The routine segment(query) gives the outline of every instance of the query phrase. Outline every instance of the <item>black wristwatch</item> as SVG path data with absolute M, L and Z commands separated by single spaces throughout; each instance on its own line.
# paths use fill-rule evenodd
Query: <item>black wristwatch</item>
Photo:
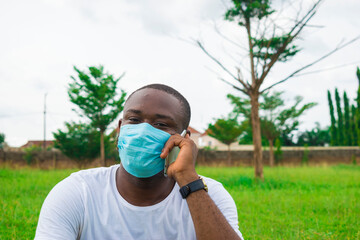
M 191 193 L 202 189 L 206 191 L 207 193 L 208 189 L 207 186 L 202 177 L 199 177 L 199 179 L 192 182 L 180 188 L 180 192 L 182 196 L 184 199 L 188 197 L 190 194 Z

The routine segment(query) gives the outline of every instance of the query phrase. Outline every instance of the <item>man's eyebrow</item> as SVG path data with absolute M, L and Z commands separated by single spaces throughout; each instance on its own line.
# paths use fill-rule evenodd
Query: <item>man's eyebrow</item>
M 141 114 L 142 112 L 139 110 L 131 109 L 129 109 L 125 112 L 128 113 L 129 112 L 137 114 Z
M 168 119 L 174 122 L 176 122 L 174 121 L 176 120 L 171 117 L 167 115 L 159 114 L 155 114 L 156 118 L 164 119 Z M 142 112 L 142 111 L 134 109 L 128 109 L 125 114 L 125 115 L 131 113 L 137 114 L 141 114 Z
M 176 121 L 171 117 L 166 115 L 158 114 L 156 114 L 156 117 L 159 118 L 164 119 L 168 119 L 174 122 Z

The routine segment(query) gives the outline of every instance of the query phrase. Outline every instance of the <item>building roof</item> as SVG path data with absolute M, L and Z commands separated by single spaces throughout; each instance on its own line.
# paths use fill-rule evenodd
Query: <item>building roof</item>
M 44 141 L 42 140 L 29 140 L 27 143 L 20 147 L 20 148 L 24 148 L 29 147 L 35 145 L 39 146 L 43 146 Z M 45 147 L 48 147 L 54 144 L 54 141 L 50 140 L 46 140 L 48 141 L 45 141 Z
M 189 125 L 188 130 L 189 130 L 191 134 L 202 134 L 200 132 L 190 126 Z

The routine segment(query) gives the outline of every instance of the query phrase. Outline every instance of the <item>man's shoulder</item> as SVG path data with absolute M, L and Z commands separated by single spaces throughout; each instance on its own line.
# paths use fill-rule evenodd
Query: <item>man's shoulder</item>
M 222 183 L 209 177 L 208 177 L 201 175 L 200 175 L 204 180 L 208 187 L 223 187 Z
M 113 165 L 109 167 L 101 167 L 93 168 L 82 170 L 75 172 L 70 175 L 71 177 L 84 179 L 88 180 L 93 179 L 98 180 L 104 178 L 110 177 L 111 174 L 117 169 L 119 165 Z
M 201 176 L 204 180 L 207 185 L 208 189 L 208 192 L 210 196 L 215 202 L 225 200 L 227 199 L 233 201 L 231 196 L 225 188 L 222 183 L 209 177 Z
M 82 170 L 73 173 L 67 178 L 63 180 L 60 184 L 65 184 L 70 185 L 74 184 L 83 189 L 88 189 L 89 187 L 93 189 L 100 187 L 100 188 L 105 186 L 106 185 L 111 184 L 112 177 L 116 175 L 114 173 L 118 167 L 118 165 L 112 165 L 114 166 L 106 167 L 101 167 Z

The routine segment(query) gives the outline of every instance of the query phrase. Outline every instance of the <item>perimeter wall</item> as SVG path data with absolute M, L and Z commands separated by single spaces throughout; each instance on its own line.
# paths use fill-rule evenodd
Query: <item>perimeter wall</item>
M 282 147 L 282 156 L 280 160 L 278 160 L 277 165 L 294 166 L 301 165 L 305 158 L 308 165 L 324 165 L 347 164 L 352 164 L 355 162 L 360 165 L 360 147 L 311 147 L 307 148 L 299 147 Z M 88 168 L 101 166 L 101 163 L 99 159 L 83 164 L 79 164 L 63 155 L 59 150 L 53 150 L 34 153 L 30 160 L 26 161 L 24 156 L 25 154 L 23 151 L 18 149 L 19 150 L 0 150 L 0 163 L 2 166 L 15 167 L 22 167 L 27 166 L 45 169 L 81 168 Z M 253 150 L 245 150 L 231 151 L 231 163 L 227 159 L 227 151 L 220 151 L 200 149 L 198 154 L 197 165 L 204 166 L 252 166 L 252 160 Z M 269 152 L 266 148 L 263 152 L 263 157 L 264 165 L 268 165 L 269 161 Z M 107 165 L 118 163 L 118 159 L 114 158 L 107 159 Z

